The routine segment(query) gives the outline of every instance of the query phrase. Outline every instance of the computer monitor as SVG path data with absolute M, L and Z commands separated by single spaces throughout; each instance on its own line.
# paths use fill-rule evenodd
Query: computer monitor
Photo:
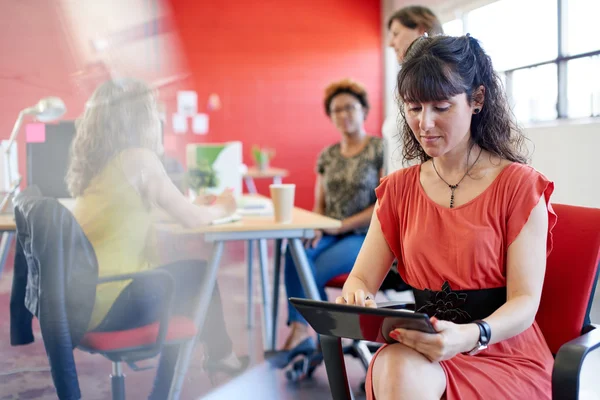
M 26 149 L 27 155 L 27 185 L 37 185 L 44 196 L 56 198 L 70 198 L 65 179 L 70 160 L 70 150 L 71 144 L 75 135 L 75 121 L 63 121 L 57 124 L 53 123 L 45 124 L 45 140 L 40 142 L 35 142 L 27 143 Z M 164 136 L 164 126 L 161 127 L 161 136 Z
M 65 178 L 69 162 L 69 154 L 71 143 L 75 135 L 75 128 L 74 121 L 64 121 L 57 124 L 51 123 L 45 125 L 45 140 L 41 142 L 35 142 L 27 143 L 26 147 L 27 157 L 27 185 L 37 185 L 44 196 L 56 198 L 67 198 L 71 197 L 67 189 Z

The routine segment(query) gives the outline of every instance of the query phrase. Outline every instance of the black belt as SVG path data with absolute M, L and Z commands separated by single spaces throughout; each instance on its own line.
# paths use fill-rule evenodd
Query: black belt
M 507 298 L 506 287 L 487 289 L 456 291 L 452 291 L 448 282 L 444 282 L 441 291 L 433 291 L 429 289 L 421 290 L 413 289 L 415 300 L 416 312 L 424 313 L 442 320 L 447 320 L 456 323 L 468 323 L 488 317 L 505 303 Z

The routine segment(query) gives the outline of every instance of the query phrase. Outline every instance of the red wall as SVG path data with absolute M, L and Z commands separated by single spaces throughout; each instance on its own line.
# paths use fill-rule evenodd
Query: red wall
M 0 15 L 0 52 L 3 56 L 0 65 L 0 140 L 8 139 L 19 111 L 26 107 L 35 105 L 40 98 L 52 95 L 61 97 L 65 102 L 68 110 L 65 119 L 75 119 L 81 111 L 85 100 L 81 93 L 75 88 L 70 75 L 76 70 L 73 57 L 65 39 L 64 27 L 60 19 L 60 11 L 54 2 L 42 1 L 34 3 L 24 2 L 2 1 L 2 11 Z M 25 124 L 33 121 L 31 117 L 26 117 L 17 140 L 18 147 L 19 171 L 24 178 L 26 177 Z
M 187 0 L 171 0 L 172 11 L 201 105 L 212 92 L 221 96 L 222 109 L 211 115 L 210 130 L 207 136 L 183 135 L 177 137 L 177 156 L 183 160 L 186 143 L 197 141 L 216 142 L 241 139 L 244 147 L 244 162 L 252 164 L 250 146 L 257 144 L 276 148 L 277 153 L 272 165 L 290 170 L 290 177 L 284 181 L 297 183 L 296 206 L 313 208 L 314 167 L 318 153 L 324 146 L 338 141 L 339 135 L 323 112 L 322 91 L 330 81 L 350 76 L 366 85 L 372 106 L 366 125 L 368 132 L 379 135 L 382 121 L 382 53 L 379 0 L 231 0 L 226 2 Z M 259 192 L 268 194 L 267 181 L 257 182 Z
M 169 0 L 182 46 L 182 50 L 159 41 L 155 47 L 165 61 L 183 55 L 194 78 L 180 89 L 197 89 L 201 111 L 210 93 L 218 93 L 223 107 L 210 115 L 210 133 L 203 137 L 191 133 L 175 136 L 177 149 L 174 155 L 184 161 L 186 143 L 197 141 L 217 142 L 240 139 L 244 145 L 244 162 L 252 164 L 250 149 L 253 144 L 274 147 L 277 153 L 272 165 L 290 170 L 291 176 L 285 181 L 297 183 L 297 206 L 312 208 L 315 160 L 320 150 L 339 139 L 339 135 L 323 112 L 322 95 L 324 87 L 332 80 L 351 77 L 365 84 L 369 92 L 372 109 L 366 124 L 368 132 L 379 135 L 382 119 L 382 46 L 380 32 L 380 0 L 234 0 L 222 1 Z M 33 8 L 28 2 L 4 1 L 0 20 L 0 50 L 11 57 L 4 57 L 0 66 L 0 139 L 8 138 L 18 112 L 23 108 L 35 104 L 40 97 L 58 95 L 64 99 L 68 109 L 65 119 L 73 119 L 80 114 L 89 91 L 76 87 L 72 74 L 89 61 L 78 59 L 71 42 L 77 33 L 70 30 L 66 15 L 57 2 L 42 1 Z M 18 140 L 20 172 L 25 177 L 25 137 L 23 129 Z M 150 59 L 146 65 L 151 75 L 171 75 L 167 61 L 160 63 L 160 72 Z M 167 116 L 175 111 L 174 88 L 160 95 L 167 103 Z M 257 181 L 259 192 L 268 194 L 267 181 Z M 103 17 L 89 23 L 97 24 L 100 30 L 107 24 Z M 133 1 L 137 7 L 149 7 L 146 1 Z M 144 52 L 137 59 L 149 56 Z

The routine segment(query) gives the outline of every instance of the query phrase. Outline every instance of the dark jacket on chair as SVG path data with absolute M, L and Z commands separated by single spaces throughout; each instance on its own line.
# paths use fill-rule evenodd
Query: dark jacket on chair
M 81 397 L 73 355 L 73 350 L 86 332 L 95 300 L 96 283 L 98 278 L 98 266 L 93 248 L 72 214 L 56 200 L 39 196 L 39 191 L 28 189 L 15 199 L 15 216 L 17 228 L 16 252 L 10 309 L 11 323 L 11 345 L 21 345 L 33 342 L 31 322 L 34 315 L 39 319 L 44 345 L 49 359 L 53 379 L 59 399 L 80 399 Z

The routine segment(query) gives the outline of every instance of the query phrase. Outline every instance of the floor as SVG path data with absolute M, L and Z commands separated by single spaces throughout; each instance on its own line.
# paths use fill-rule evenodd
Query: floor
M 319 367 L 312 379 L 298 383 L 287 382 L 283 371 L 272 369 L 264 360 L 262 348 L 261 311 L 261 296 L 257 269 L 255 274 L 254 299 L 256 320 L 252 329 L 246 327 L 246 265 L 244 259 L 245 251 L 243 243 L 231 243 L 226 245 L 226 250 L 218 278 L 222 294 L 228 331 L 233 340 L 235 353 L 242 355 L 247 354 L 251 356 L 251 366 L 244 374 L 234 379 L 223 379 L 214 387 L 210 382 L 201 367 L 202 351 L 200 347 L 196 349 L 184 386 L 181 400 L 194 399 L 218 400 L 223 399 L 303 399 L 312 400 L 331 399 L 324 367 Z M 36 327 L 36 343 L 21 347 L 11 347 L 9 343 L 9 326 L 8 309 L 13 268 L 7 267 L 0 278 L 0 372 L 0 400 L 35 399 L 56 399 L 39 331 Z M 110 398 L 110 362 L 101 357 L 76 351 L 75 354 L 81 390 L 85 400 L 104 400 Z M 145 399 L 149 391 L 155 370 L 134 372 L 125 367 L 127 386 L 127 396 L 129 400 Z M 364 369 L 357 360 L 347 358 L 349 378 L 357 399 L 365 399 L 359 385 L 364 379 Z M 280 345 L 286 333 L 284 292 L 281 293 L 278 336 Z M 600 322 L 600 302 L 592 309 L 592 321 Z M 599 388 L 594 388 L 581 398 L 598 399 Z M 593 379 L 600 360 L 596 360 L 589 370 Z M 8 265 L 13 264 L 10 256 Z M 597 292 L 596 299 L 600 297 Z
M 246 268 L 244 243 L 229 243 L 226 247 L 218 278 L 222 296 L 228 332 L 234 343 L 234 351 L 240 355 L 251 355 L 251 366 L 244 374 L 234 379 L 221 377 L 214 387 L 202 370 L 202 349 L 200 345 L 196 350 L 184 384 L 181 400 L 205 398 L 210 399 L 303 399 L 318 400 L 331 398 L 324 367 L 319 367 L 311 380 L 299 383 L 290 383 L 285 377 L 284 371 L 273 369 L 264 361 L 262 342 L 261 315 L 262 315 L 260 286 L 258 268 L 254 274 L 255 281 L 254 290 L 255 320 L 252 328 L 248 330 L 246 320 Z M 35 342 L 27 346 L 11 347 L 9 341 L 9 303 L 12 278 L 12 253 L 0 279 L 0 366 L 0 400 L 35 399 L 50 400 L 56 397 L 38 325 L 34 323 Z M 98 355 L 92 355 L 76 350 L 75 355 L 80 386 L 84 400 L 105 400 L 110 398 L 110 384 L 111 362 Z M 128 400 L 145 399 L 149 392 L 155 370 L 135 372 L 125 367 Z M 348 372 L 359 399 L 363 398 L 359 386 L 364 379 L 364 369 L 358 361 L 348 360 Z M 286 333 L 285 321 L 285 294 L 281 292 L 278 339 L 281 344 Z M 157 361 L 151 360 L 143 365 L 153 365 Z

